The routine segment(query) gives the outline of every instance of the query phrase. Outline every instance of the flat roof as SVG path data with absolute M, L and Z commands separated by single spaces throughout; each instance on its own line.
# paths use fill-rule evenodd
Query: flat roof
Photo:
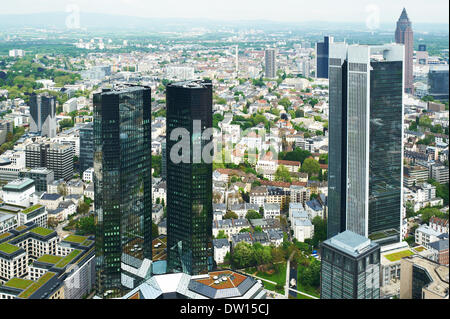
M 365 237 L 348 230 L 347 230 L 325 241 L 326 244 L 351 255 L 356 256 L 368 249 L 377 245 L 377 244 L 371 242 L 371 240 Z

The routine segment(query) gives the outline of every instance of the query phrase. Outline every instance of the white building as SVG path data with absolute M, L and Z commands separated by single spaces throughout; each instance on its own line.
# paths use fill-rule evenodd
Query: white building
M 28 207 L 30 204 L 30 199 L 35 192 L 35 188 L 34 181 L 28 178 L 20 179 L 11 182 L 7 184 L 3 187 L 3 200 L 5 203 L 19 206 Z
M 280 215 L 280 205 L 278 204 L 273 204 L 265 203 L 264 206 L 264 218 L 267 219 L 274 219 L 279 217 Z
M 94 168 L 90 167 L 92 168 L 89 168 L 83 172 L 83 176 L 82 178 L 84 182 L 89 183 L 93 182 L 94 170 Z
M 429 226 L 424 224 L 417 228 L 415 232 L 415 243 L 419 245 L 423 245 L 423 246 L 428 248 L 428 244 L 436 241 L 439 240 L 438 236 L 439 236 L 443 233 L 438 232 Z
M 228 239 L 215 239 L 213 240 L 214 252 L 214 259 L 216 263 L 216 264 L 220 264 L 224 263 L 224 261 L 226 254 L 230 252 L 230 243 Z

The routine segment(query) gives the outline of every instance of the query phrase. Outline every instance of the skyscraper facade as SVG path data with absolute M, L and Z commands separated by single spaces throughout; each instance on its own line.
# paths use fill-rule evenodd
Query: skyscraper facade
M 322 259 L 321 268 L 321 299 L 380 299 L 380 294 L 379 281 L 380 275 L 380 246 L 369 239 L 350 231 L 346 231 L 324 241 L 321 245 L 321 255 Z
M 405 92 L 410 94 L 414 93 L 413 74 L 413 65 L 414 43 L 414 39 L 411 20 L 410 21 L 405 8 L 404 8 L 398 21 L 395 33 L 395 39 L 396 43 L 404 45 L 405 51 L 404 67 L 405 77 Z
M 111 89 L 106 89 L 94 95 L 94 179 L 95 201 L 97 291 L 101 297 L 120 297 L 126 291 L 134 288 L 151 275 L 152 234 L 151 163 L 151 89 L 147 87 L 128 85 L 118 85 Z
M 205 153 L 212 155 L 212 134 L 206 134 L 205 130 L 212 128 L 212 83 L 208 81 L 190 81 L 170 84 L 166 87 L 167 97 L 167 143 L 166 147 L 167 183 L 167 227 L 168 249 L 168 272 L 182 272 L 192 275 L 204 274 L 211 270 L 212 264 L 212 223 L 213 219 L 212 202 L 212 161 L 208 161 L 205 157 Z M 183 149 L 178 148 L 183 134 L 186 143 Z M 175 158 L 182 153 L 185 158 L 181 161 Z
M 56 136 L 56 114 L 55 97 L 51 96 L 47 94 L 35 94 L 30 96 L 30 113 L 31 117 L 30 126 L 30 132 L 39 134 L 42 136 L 46 136 L 51 138 Z
M 316 45 L 316 77 L 319 78 L 328 78 L 328 73 L 329 47 L 330 43 L 334 43 L 334 39 L 333 37 L 325 36 L 323 42 L 317 42 Z
M 271 79 L 276 77 L 277 76 L 276 63 L 276 53 L 275 49 L 266 49 L 265 52 L 265 77 Z
M 84 171 L 93 166 L 94 143 L 93 132 L 93 123 L 91 122 L 80 128 L 80 154 L 79 158 L 80 166 L 80 173 L 84 172 Z
M 430 67 L 428 77 L 429 92 L 427 93 L 431 96 L 436 100 L 443 102 L 449 100 L 449 65 L 434 65 Z
M 397 44 L 377 46 L 348 45 L 344 43 L 335 43 L 330 45 L 330 81 L 329 164 L 328 184 L 329 188 L 328 238 L 346 230 L 349 230 L 383 244 L 399 241 L 402 203 L 403 149 L 402 142 L 403 128 L 403 46 Z

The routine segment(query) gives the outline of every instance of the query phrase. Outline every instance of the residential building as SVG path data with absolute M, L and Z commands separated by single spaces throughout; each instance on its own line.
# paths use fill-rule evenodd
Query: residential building
M 265 52 L 265 77 L 271 79 L 273 79 L 277 77 L 276 55 L 276 50 L 274 49 L 266 49 Z
M 214 252 L 214 260 L 216 264 L 220 264 L 224 263 L 224 260 L 227 253 L 230 253 L 230 243 L 228 239 L 215 239 L 213 240 Z
M 437 241 L 442 233 L 438 232 L 429 226 L 425 224 L 423 224 L 415 230 L 415 243 L 419 245 L 423 245 L 423 246 L 428 248 L 429 244 L 433 242 Z

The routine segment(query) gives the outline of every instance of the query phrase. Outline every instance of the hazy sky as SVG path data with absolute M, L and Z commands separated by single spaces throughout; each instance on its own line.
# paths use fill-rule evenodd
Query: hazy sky
M 278 21 L 301 22 L 311 21 L 364 22 L 376 15 L 381 23 L 396 21 L 400 15 L 402 8 L 406 7 L 409 17 L 413 22 L 423 22 L 448 23 L 449 19 L 449 0 L 305 0 L 38 0 L 2 0 L 0 14 L 11 14 L 67 11 L 68 5 L 76 4 L 81 12 L 95 12 L 109 14 L 117 14 L 133 16 L 167 18 L 203 18 L 229 20 L 249 20 L 258 19 Z

